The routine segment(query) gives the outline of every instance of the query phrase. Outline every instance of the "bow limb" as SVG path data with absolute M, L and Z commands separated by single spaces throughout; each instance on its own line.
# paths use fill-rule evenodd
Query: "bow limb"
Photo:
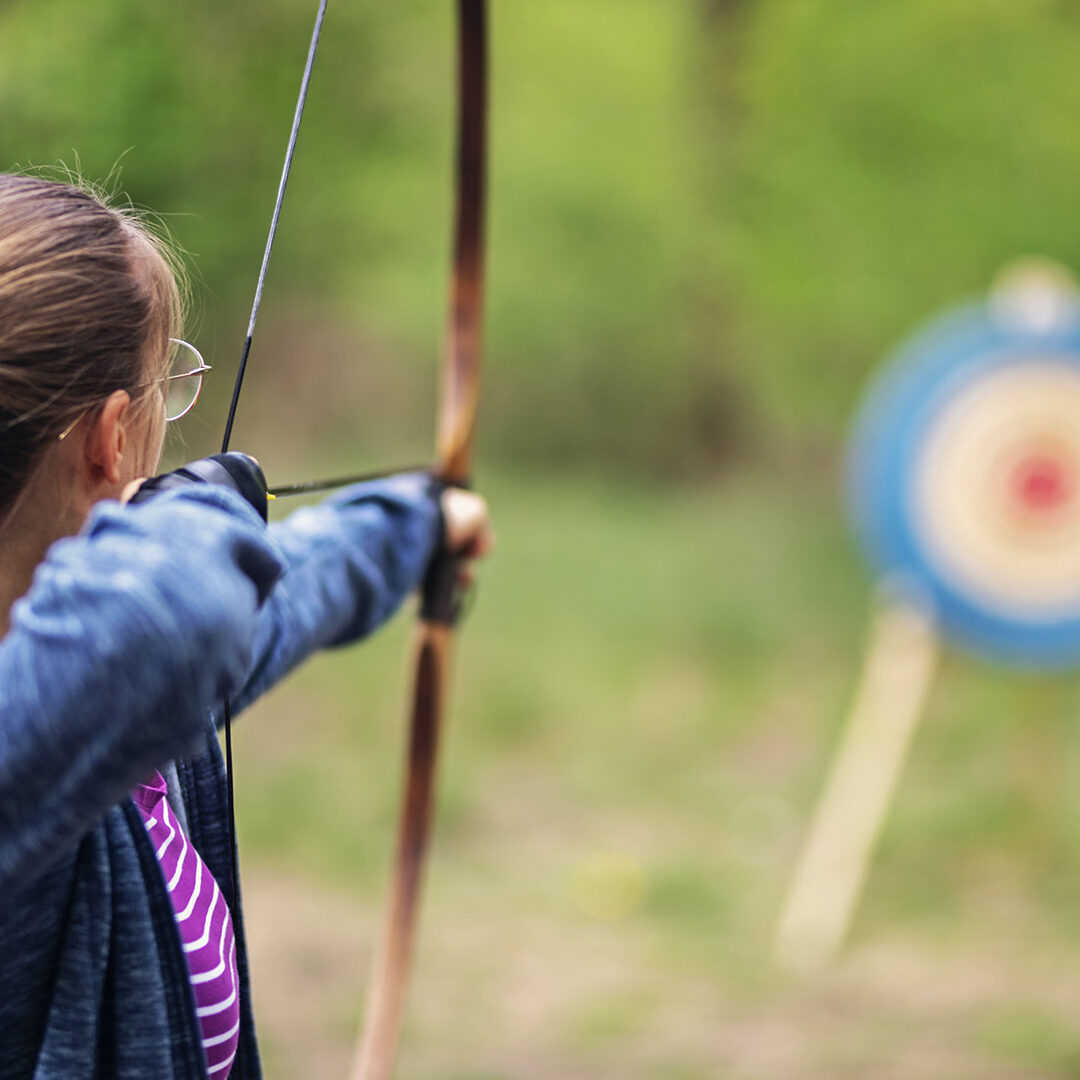
M 404 797 L 384 929 L 371 980 L 365 1021 L 351 1075 L 352 1080 L 387 1080 L 392 1075 L 401 1028 L 425 861 L 431 830 L 439 744 L 444 715 L 456 609 L 456 559 L 441 554 L 428 572 L 416 635 L 413 692 Z M 484 284 L 484 233 L 487 103 L 487 33 L 486 0 L 458 0 L 458 70 L 456 196 L 452 284 L 436 441 L 438 477 L 448 484 L 465 485 L 469 481 L 479 386 Z

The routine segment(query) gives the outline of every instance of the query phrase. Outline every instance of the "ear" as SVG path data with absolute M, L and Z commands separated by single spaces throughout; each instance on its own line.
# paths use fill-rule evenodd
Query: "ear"
M 126 443 L 125 423 L 131 399 L 127 391 L 117 390 L 110 395 L 98 412 L 85 444 L 87 463 L 99 470 L 104 480 L 110 484 L 120 484 L 122 477 L 121 467 Z

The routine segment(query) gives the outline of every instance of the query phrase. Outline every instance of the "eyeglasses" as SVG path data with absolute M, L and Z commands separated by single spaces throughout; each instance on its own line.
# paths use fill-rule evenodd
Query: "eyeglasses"
M 197 401 L 201 388 L 203 375 L 212 369 L 193 345 L 181 339 L 169 338 L 171 349 L 167 364 L 165 376 L 160 380 L 139 384 L 134 389 L 140 389 L 151 386 L 160 386 L 163 394 L 167 423 L 180 418 L 190 411 Z M 66 438 L 89 410 L 84 410 L 58 435 L 58 441 Z
M 204 373 L 211 370 L 211 366 L 205 363 L 203 356 L 194 346 L 180 339 L 171 338 L 169 343 L 175 347 L 171 353 L 164 382 L 164 392 L 166 411 L 166 420 L 170 422 L 178 419 L 191 410 L 199 397 Z

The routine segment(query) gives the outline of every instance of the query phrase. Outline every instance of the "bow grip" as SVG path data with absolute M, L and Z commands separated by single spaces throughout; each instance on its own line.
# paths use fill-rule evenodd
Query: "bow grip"
M 440 532 L 438 545 L 425 573 L 421 586 L 420 618 L 428 622 L 451 627 L 456 626 L 462 615 L 468 589 L 461 584 L 460 570 L 463 559 L 460 554 L 449 549 L 446 534 L 446 526 L 441 509 L 441 496 L 449 487 L 469 489 L 471 483 L 467 480 L 453 484 L 437 476 L 431 476 L 429 480 L 429 492 L 439 508 Z
M 425 621 L 452 627 L 456 625 L 461 616 L 467 591 L 460 583 L 460 573 L 461 557 L 445 548 L 440 548 L 431 560 L 422 582 L 420 615 Z

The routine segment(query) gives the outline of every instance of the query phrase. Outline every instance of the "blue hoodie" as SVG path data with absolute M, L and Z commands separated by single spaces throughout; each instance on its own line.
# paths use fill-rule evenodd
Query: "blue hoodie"
M 417 586 L 437 542 L 441 520 L 426 477 L 417 475 L 353 487 L 267 528 L 240 495 L 209 485 L 168 492 L 137 506 L 98 504 L 80 535 L 52 545 L 28 592 L 13 608 L 11 630 L 0 643 L 0 1080 L 203 1080 L 207 1070 L 190 982 L 173 911 L 152 847 L 128 792 L 156 767 L 168 776 L 172 806 L 234 911 L 223 765 L 216 732 L 226 696 L 236 714 L 316 649 L 355 641 L 379 627 Z M 242 985 L 240 1053 L 231 1078 L 255 1080 L 260 1076 L 244 943 L 238 936 L 237 951 Z

